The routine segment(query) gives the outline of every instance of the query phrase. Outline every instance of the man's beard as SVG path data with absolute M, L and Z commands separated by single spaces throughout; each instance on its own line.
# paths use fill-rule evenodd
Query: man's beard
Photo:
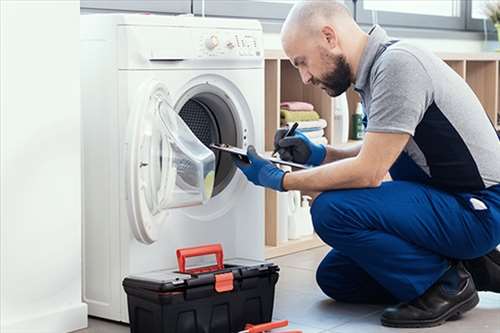
M 334 67 L 335 69 L 328 72 L 318 79 L 314 78 L 312 80 L 315 85 L 320 84 L 325 88 L 325 92 L 332 97 L 338 96 L 345 92 L 349 87 L 351 85 L 353 74 L 350 66 L 347 62 L 345 56 L 342 55 L 334 56 L 330 54 L 322 54 L 322 56 L 326 61 L 330 68 Z

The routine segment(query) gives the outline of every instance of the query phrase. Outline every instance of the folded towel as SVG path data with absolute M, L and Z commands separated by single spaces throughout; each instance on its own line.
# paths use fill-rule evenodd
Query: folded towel
M 322 119 L 318 119 L 320 120 L 310 121 L 298 121 L 298 129 L 302 129 L 317 128 L 321 129 L 326 128 L 327 124 L 326 120 Z M 283 127 L 284 126 L 293 126 L 294 122 L 282 122 Z
M 309 111 L 314 110 L 314 106 L 312 104 L 304 102 L 296 101 L 286 101 L 279 104 L 284 109 L 292 111 Z
M 321 118 L 320 117 L 319 114 L 315 111 L 290 111 L 282 109 L 280 111 L 281 118 L 286 122 L 303 121 L 317 120 Z
M 313 139 L 320 138 L 324 135 L 324 130 L 322 129 L 318 129 L 320 130 L 312 131 L 303 131 L 302 133 L 308 137 L 309 139 Z
M 318 138 L 312 139 L 311 140 L 313 143 L 327 145 L 328 143 L 328 141 L 326 137 L 322 137 Z
M 313 132 L 318 131 L 323 129 L 319 127 L 312 127 L 310 128 L 303 128 L 302 127 L 301 132 L 305 133 L 309 132 Z

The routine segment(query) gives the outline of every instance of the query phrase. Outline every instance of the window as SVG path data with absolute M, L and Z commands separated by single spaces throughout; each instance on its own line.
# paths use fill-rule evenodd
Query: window
M 393 12 L 410 14 L 429 15 L 439 16 L 456 17 L 460 16 L 460 9 L 461 3 L 456 0 L 409 0 L 405 1 L 383 0 L 365 0 L 363 3 L 363 9 L 367 10 L 371 10 Z
M 465 24 L 465 2 L 460 0 L 401 0 L 397 1 L 391 0 L 358 0 L 357 19 L 359 23 L 366 24 L 380 24 L 386 26 L 414 28 L 464 30 Z
M 469 0 L 469 6 L 467 18 L 467 30 L 484 31 L 485 29 L 489 32 L 494 31 L 495 29 L 492 23 L 486 16 L 484 12 L 485 7 L 488 3 L 492 3 L 499 2 L 496 0 Z
M 471 4 L 471 18 L 474 19 L 485 19 L 487 18 L 485 14 L 484 15 L 484 10 L 487 4 L 490 3 L 495 3 L 499 1 L 497 0 L 473 0 Z
M 472 31 L 483 32 L 485 25 L 488 31 L 494 31 L 494 27 L 489 20 L 484 18 L 483 8 L 486 3 L 500 0 L 344 0 L 345 4 L 360 24 L 365 25 L 380 24 L 387 28 L 412 36 L 419 35 L 433 36 L 454 35 L 462 39 L 462 34 L 455 32 L 466 31 Z M 175 14 L 190 13 L 192 8 L 195 15 L 201 15 L 202 11 L 208 16 L 247 18 L 260 19 L 266 32 L 279 32 L 283 21 L 293 5 L 298 0 L 205 0 L 204 7 L 202 0 L 80 0 L 82 11 L 112 11 L 151 12 Z M 442 34 L 436 34 L 436 30 L 442 30 Z

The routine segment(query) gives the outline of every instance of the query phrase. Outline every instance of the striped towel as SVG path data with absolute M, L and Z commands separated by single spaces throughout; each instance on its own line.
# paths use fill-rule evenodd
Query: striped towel
M 318 119 L 320 120 L 310 121 L 298 121 L 298 129 L 302 129 L 317 128 L 321 129 L 326 128 L 327 124 L 326 120 L 322 119 Z M 282 125 L 285 126 L 289 126 L 289 127 L 293 126 L 294 122 L 283 122 Z
M 310 131 L 303 131 L 301 132 L 309 138 L 309 139 L 313 139 L 320 138 L 324 136 L 324 130 L 322 129 L 318 129 L 320 130 Z
M 313 142 L 313 143 L 327 145 L 328 143 L 328 141 L 326 137 L 321 137 L 319 138 L 315 138 L 310 140 Z
M 296 101 L 286 101 L 281 103 L 280 102 L 280 107 L 287 110 L 294 111 L 310 111 L 314 110 L 314 108 L 312 104 L 304 102 Z
M 320 119 L 320 118 L 319 114 L 315 111 L 289 111 L 281 108 L 280 113 L 281 119 L 286 122 L 303 121 L 307 121 L 316 120 Z

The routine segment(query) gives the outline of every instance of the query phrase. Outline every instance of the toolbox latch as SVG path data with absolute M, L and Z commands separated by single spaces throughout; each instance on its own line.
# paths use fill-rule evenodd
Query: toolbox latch
M 230 272 L 229 273 L 217 274 L 215 276 L 215 290 L 220 293 L 230 291 L 234 289 L 233 279 L 234 280 L 233 274 L 234 273 Z

